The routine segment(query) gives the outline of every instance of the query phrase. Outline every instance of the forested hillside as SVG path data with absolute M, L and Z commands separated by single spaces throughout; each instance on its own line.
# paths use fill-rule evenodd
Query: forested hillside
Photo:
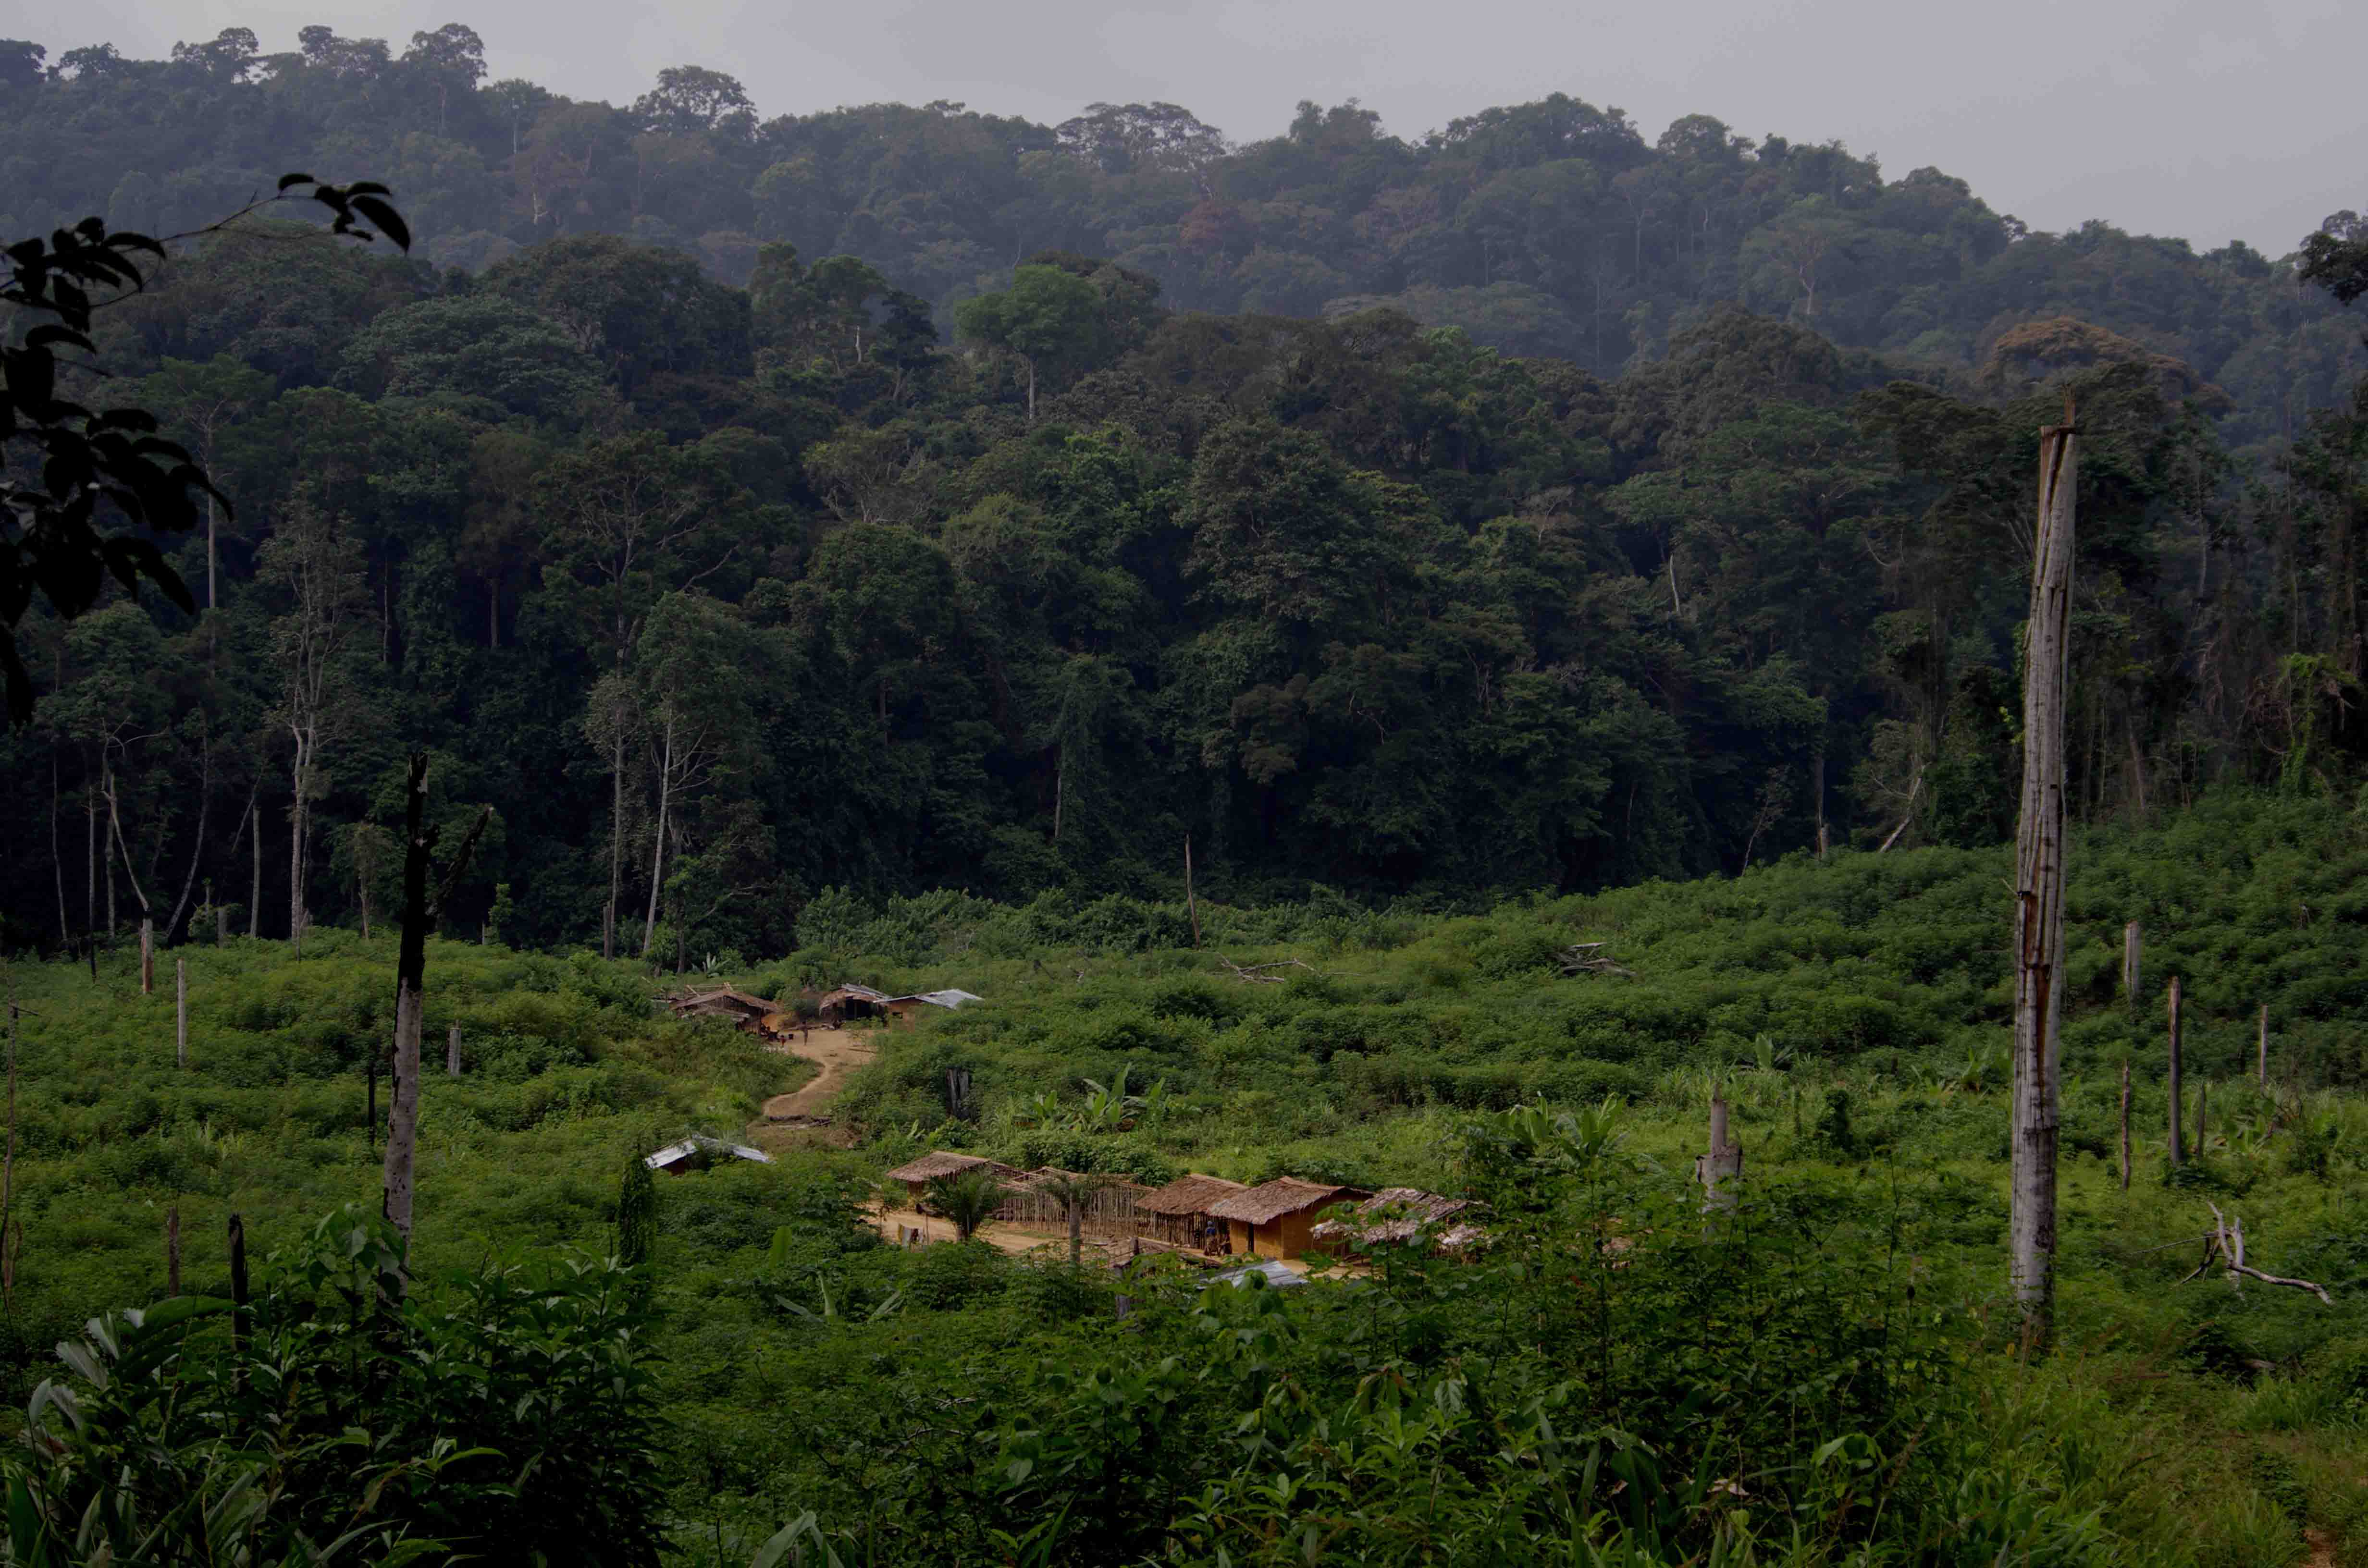
M 2071 782 L 2082 819 L 2143 816 L 2224 780 L 2344 790 L 2361 750 L 2357 470 L 2365 426 L 2345 398 L 2356 327 L 2288 264 L 2100 233 L 2023 236 L 1938 176 L 1889 186 L 1835 149 L 1747 148 L 1691 121 L 1650 149 L 1622 119 L 1563 101 L 1489 113 L 1414 145 L 1350 109 L 1310 114 L 1283 140 L 1235 150 L 1170 110 L 1103 110 L 1048 131 L 933 105 L 759 123 L 728 78 L 684 70 L 626 111 L 487 84 L 465 28 L 419 37 L 404 55 L 313 28 L 298 54 L 264 57 L 238 32 L 151 64 L 76 50 L 47 74 L 28 45 L 0 64 L 9 232 L 90 209 L 163 232 L 219 216 L 288 163 L 388 177 L 422 238 L 408 260 L 262 222 L 181 244 L 146 290 L 101 312 L 106 365 L 215 472 L 230 503 L 168 547 L 204 614 L 146 600 L 20 630 L 40 702 L 0 746 L 0 934 L 52 948 L 138 925 L 258 933 L 384 918 L 404 753 L 432 749 L 439 810 L 497 809 L 451 925 L 530 946 L 582 941 L 677 961 L 784 951 L 801 906 L 825 891 L 1175 895 L 1190 842 L 1202 892 L 1249 903 L 1326 888 L 1463 905 L 1489 892 L 1730 871 L 1826 842 L 1989 844 L 2012 824 L 2017 664 L 2035 431 L 2074 392 L 2084 428 Z M 1499 304 L 1565 324 L 1523 336 L 1489 324 Z M 1311 267 L 1339 279 L 1301 290 L 1257 282 Z
M 523 80 L 487 81 L 483 40 L 458 23 L 395 44 L 306 27 L 284 53 L 245 28 L 176 47 L 169 62 L 129 61 L 103 42 L 47 56 L 34 44 L 0 45 L 0 233 L 24 233 L 102 211 L 114 226 L 166 233 L 211 220 L 289 168 L 393 184 L 434 263 L 477 270 L 538 241 L 609 233 L 694 256 L 712 277 L 746 287 L 765 242 L 789 242 L 805 256 L 854 256 L 939 312 L 1003 284 L 1016 263 L 1047 249 L 1106 256 L 1157 280 L 1170 307 L 1212 312 L 1334 316 L 1384 303 L 1508 353 L 1564 358 L 1603 375 L 1656 359 L 1720 301 L 1802 321 L 1838 344 L 1969 377 L 1988 370 L 2017 327 L 2068 312 L 2184 363 L 2240 445 L 2297 433 L 2305 409 L 2340 395 L 2362 365 L 2352 334 L 2270 258 L 2238 244 L 2200 256 L 2182 240 L 2135 236 L 2097 222 L 2063 234 L 2032 233 L 1941 169 L 1886 178 L 1876 157 L 1736 130 L 1699 113 L 1658 131 L 1569 97 L 1476 111 L 1422 135 L 1396 135 L 1359 106 L 1303 104 L 1285 136 L 1239 145 L 1176 104 L 1097 104 L 1055 127 L 942 103 L 813 108 L 766 118 L 730 74 L 686 64 L 628 106 L 574 101 Z

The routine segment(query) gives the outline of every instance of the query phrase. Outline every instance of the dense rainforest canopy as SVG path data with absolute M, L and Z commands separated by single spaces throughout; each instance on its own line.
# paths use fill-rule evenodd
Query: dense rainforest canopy
M 404 260 L 268 222 L 181 245 L 143 292 L 101 312 L 101 357 L 222 485 L 203 530 L 165 541 L 202 614 L 142 600 L 22 629 L 39 706 L 0 742 L 0 939 L 56 946 L 152 918 L 167 934 L 218 917 L 266 936 L 386 909 L 404 752 L 431 748 L 439 801 L 498 812 L 454 920 L 530 945 L 595 938 L 627 953 L 777 952 L 820 891 L 955 888 L 1008 899 L 1175 892 L 1189 836 L 1202 891 L 1247 901 L 1329 888 L 1432 899 L 1727 870 L 1827 842 L 1985 844 L 2009 832 L 2035 429 L 2075 393 L 2084 428 L 2071 785 L 2083 817 L 2139 814 L 2227 778 L 2342 787 L 2361 750 L 2357 324 L 2292 261 L 2087 229 L 2031 234 L 1936 170 L 1886 183 L 1873 160 L 1686 119 L 1651 143 L 1620 114 L 1564 98 L 1484 112 L 1408 142 L 1355 107 L 1306 108 L 1284 137 L 1238 147 L 1173 105 L 1100 107 L 1051 128 L 934 103 L 761 120 L 731 77 L 685 66 L 624 109 L 485 81 L 477 37 L 456 25 L 393 48 L 313 28 L 279 56 L 240 28 L 158 62 L 0 43 L 0 236 L 103 212 L 112 225 L 169 234 L 221 215 L 287 167 L 391 183 L 419 241 Z M 2318 249 L 2358 238 L 2339 213 Z

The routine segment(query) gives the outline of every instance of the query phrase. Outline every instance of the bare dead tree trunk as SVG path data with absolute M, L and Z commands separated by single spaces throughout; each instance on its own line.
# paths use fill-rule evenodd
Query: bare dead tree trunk
M 114 883 L 112 861 L 118 850 L 121 853 L 124 875 L 141 909 L 140 941 L 140 968 L 142 994 L 151 994 L 154 988 L 154 937 L 150 903 L 141 884 L 120 825 L 119 799 L 111 767 L 103 775 L 108 811 L 108 888 L 110 932 L 114 926 L 113 904 Z
M 1193 868 L 1190 835 L 1186 834 L 1184 843 L 1185 890 L 1187 896 L 1188 914 L 1192 932 L 1194 949 L 1199 949 L 1201 944 L 1201 934 L 1194 892 Z
M 461 1075 L 461 1027 L 456 1022 L 450 1026 L 447 1046 L 447 1067 L 448 1076 L 457 1078 Z
M 610 870 L 609 898 L 604 907 L 602 952 L 603 960 L 613 960 L 622 875 L 624 804 L 623 800 L 624 747 L 622 722 L 619 722 L 611 754 L 612 805 Z
M 668 713 L 660 755 L 660 788 L 657 820 L 654 841 L 650 894 L 640 956 L 643 961 L 648 961 L 654 942 L 655 922 L 660 903 L 666 832 L 676 763 L 675 749 L 677 724 L 672 713 Z
M 166 944 L 175 943 L 195 887 L 204 851 L 206 828 L 211 809 L 211 756 L 210 739 L 201 729 L 201 770 L 199 809 L 191 857 L 182 889 L 165 931 Z
M 307 746 L 302 732 L 297 732 L 296 756 L 292 768 L 293 802 L 290 813 L 291 857 L 290 874 L 290 915 L 291 955 L 300 958 L 307 917 L 304 900 L 307 824 L 306 794 L 311 782 Z
M 1815 812 L 1815 857 L 1822 863 L 1828 852 L 1828 832 L 1826 816 L 1826 758 L 1822 737 L 1818 750 L 1813 759 L 1812 767 Z
M 1732 1210 L 1736 1205 L 1745 1156 L 1741 1145 L 1728 1138 L 1729 1108 L 1721 1092 L 1714 1087 L 1710 1104 L 1708 1153 L 1697 1158 L 1695 1176 L 1705 1190 L 1704 1206 L 1706 1210 Z
M 2175 975 L 2169 979 L 2168 990 L 2168 1010 L 2169 1023 L 2167 1080 L 2169 1108 L 2169 1165 L 2174 1170 L 2185 1162 L 2181 1122 L 2182 1109 L 2181 1059 L 2181 987 L 2180 978 Z
M 51 755 L 51 769 L 52 802 L 50 816 L 50 838 L 62 944 L 72 944 L 72 934 L 64 890 L 63 863 L 58 831 L 58 821 L 61 806 L 60 772 L 55 746 Z
M 169 1298 L 181 1295 L 180 1225 L 177 1204 L 168 1206 L 165 1218 L 165 1235 L 167 1279 L 166 1294 Z
M 425 955 L 428 924 L 428 874 L 433 838 L 426 824 L 427 760 L 425 753 L 415 753 L 410 759 L 406 807 L 403 917 L 397 969 L 397 989 L 388 1135 L 383 1168 L 383 1205 L 385 1215 L 407 1241 L 412 1233 Z
M 2046 1349 L 2053 1334 L 2059 1108 L 2058 1067 L 2062 1000 L 2065 801 L 2064 717 L 2075 528 L 2076 436 L 2068 397 L 2066 423 L 2042 431 L 2037 526 L 2026 649 L 2024 763 L 2017 857 L 2017 980 L 2011 1154 L 2010 1274 L 2028 1350 Z
M 2125 923 L 2122 981 L 2125 1001 L 2135 1005 L 2138 998 L 2142 981 L 2142 926 L 2139 921 L 2134 919 Z
M 2132 1171 L 2132 1144 L 2130 1128 L 2130 1113 L 2132 1098 L 2130 1062 L 2125 1059 L 2122 1065 L 2120 1104 L 2120 1186 L 2123 1192 L 2129 1191 Z
M 176 958 L 176 1065 L 185 1070 L 188 1064 L 188 987 L 186 958 Z
M 392 1061 L 389 1118 L 382 1178 L 382 1210 L 408 1244 L 413 1231 L 417 1124 L 422 1054 L 425 945 L 492 813 L 490 805 L 482 809 L 431 894 L 428 879 L 436 833 L 427 824 L 427 758 L 424 752 L 411 755 L 406 803 L 403 915 L 398 959 L 394 1044 Z M 403 1283 L 398 1278 L 390 1288 L 399 1293 Z

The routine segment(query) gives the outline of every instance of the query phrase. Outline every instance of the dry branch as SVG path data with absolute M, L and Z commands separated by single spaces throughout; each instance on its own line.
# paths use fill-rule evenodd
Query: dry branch
M 1283 983 L 1287 977 L 1265 971 L 1281 969 L 1296 968 L 1318 974 L 1325 973 L 1297 958 L 1248 965 L 1238 964 L 1218 953 L 1218 960 L 1226 966 L 1239 982 L 1254 983 Z
M 1582 974 L 1608 974 L 1634 979 L 1634 971 L 1619 964 L 1601 951 L 1608 944 L 1600 941 L 1575 944 L 1560 950 L 1556 957 L 1564 978 L 1574 978 Z
M 2241 1290 L 2241 1278 L 2250 1278 L 2267 1284 L 2309 1290 L 2326 1304 L 2332 1305 L 2330 1295 L 2323 1286 L 2310 1281 L 2271 1275 L 2248 1264 L 2241 1219 L 2231 1220 L 2224 1216 L 2215 1204 L 2211 1206 L 2215 1221 L 2214 1230 L 2203 1237 L 2204 1252 L 2198 1267 L 2176 1283 L 2184 1284 L 2208 1272 L 2217 1256 L 2233 1288 Z

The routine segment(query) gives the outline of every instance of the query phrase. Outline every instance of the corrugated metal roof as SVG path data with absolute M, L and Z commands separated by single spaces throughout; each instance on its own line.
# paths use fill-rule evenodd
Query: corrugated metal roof
M 1260 1258 L 1224 1270 L 1211 1277 L 1210 1284 L 1238 1285 L 1253 1274 L 1262 1275 L 1272 1288 L 1288 1288 L 1302 1287 L 1309 1283 L 1304 1276 L 1288 1267 L 1279 1259 Z
M 1449 1218 L 1481 1208 L 1472 1199 L 1450 1198 L 1409 1187 L 1384 1188 L 1341 1217 L 1328 1220 L 1315 1226 L 1312 1233 L 1316 1240 L 1360 1240 L 1377 1242 L 1404 1242 L 1426 1227 L 1439 1227 Z M 1474 1229 L 1467 1221 L 1436 1237 L 1443 1244 L 1447 1233 L 1471 1233 Z
M 727 1153 L 739 1158 L 760 1163 L 772 1163 L 772 1156 L 759 1150 L 703 1135 L 692 1135 L 644 1157 L 643 1165 L 652 1169 L 661 1169 L 703 1150 L 712 1154 Z
M 918 1002 L 951 1009 L 957 1008 L 969 1003 L 983 1001 L 984 997 L 958 989 L 949 989 L 928 993 L 913 994 L 883 999 L 889 1005 L 903 1002 Z

